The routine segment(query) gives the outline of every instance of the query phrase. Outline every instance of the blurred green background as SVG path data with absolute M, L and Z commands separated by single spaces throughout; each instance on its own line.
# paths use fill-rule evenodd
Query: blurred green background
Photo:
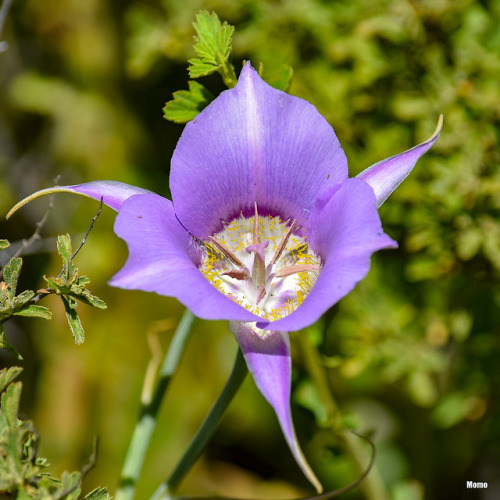
M 169 160 L 183 126 L 164 121 L 161 109 L 174 91 L 187 87 L 187 58 L 192 57 L 193 20 L 200 9 L 214 10 L 236 28 L 233 61 L 238 72 L 244 59 L 264 63 L 265 75 L 272 77 L 285 62 L 295 69 L 290 93 L 311 101 L 334 127 L 348 157 L 351 176 L 379 160 L 414 146 L 431 135 L 440 112 L 446 121 L 439 141 L 380 211 L 386 232 L 400 243 L 400 249 L 376 254 L 369 276 L 349 296 L 327 313 L 313 332 L 328 365 L 331 386 L 345 418 L 360 430 L 373 429 L 378 452 L 376 465 L 393 500 L 500 498 L 500 222 L 500 3 L 494 0 L 356 0 L 352 1 L 174 0 L 14 0 L 1 38 L 10 46 L 0 57 L 0 214 L 32 191 L 51 186 L 59 174 L 61 185 L 108 178 L 142 186 L 168 197 Z M 84 482 L 88 491 L 99 484 L 114 490 L 137 413 L 143 374 L 150 357 L 147 332 L 158 331 L 165 348 L 183 309 L 176 301 L 150 294 L 112 289 L 106 283 L 126 259 L 126 245 L 112 233 L 114 212 L 105 209 L 75 263 L 92 279 L 91 289 L 109 304 L 106 312 L 79 306 L 88 340 L 80 347 L 74 346 L 60 302 L 51 296 L 44 302 L 55 311 L 52 321 L 18 320 L 7 323 L 9 339 L 24 354 L 23 414 L 34 421 L 42 436 L 40 453 L 49 458 L 55 474 L 80 468 L 87 462 L 93 434 L 101 435 L 99 465 Z M 260 498 L 291 498 L 311 491 L 291 457 L 271 410 L 249 378 L 230 408 L 209 448 L 182 485 L 180 492 Z M 228 376 L 237 347 L 224 322 L 199 321 L 196 326 L 179 370 L 171 386 L 147 460 L 137 498 L 147 498 L 173 468 Z M 294 333 L 292 338 L 294 361 L 293 410 L 300 442 L 327 490 L 343 486 L 357 477 L 334 437 L 324 426 L 322 409 L 308 380 Z M 24 260 L 23 287 L 43 287 L 42 274 L 56 274 L 60 267 L 53 238 L 65 231 L 80 239 L 98 208 L 95 202 L 62 194 L 57 196 L 40 245 Z M 0 221 L 0 236 L 14 242 L 30 236 L 47 206 L 47 199 L 30 204 L 8 221 Z M 202 80 L 216 94 L 224 88 L 217 74 Z M 489 482 L 488 490 L 466 490 L 466 480 Z M 2 351 L 0 364 L 14 364 L 14 358 Z M 359 489 L 345 498 L 364 498 Z

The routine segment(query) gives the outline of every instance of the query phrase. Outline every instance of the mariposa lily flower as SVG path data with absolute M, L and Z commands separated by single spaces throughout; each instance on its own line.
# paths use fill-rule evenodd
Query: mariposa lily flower
M 429 140 L 405 152 L 377 163 L 354 178 L 348 178 L 347 160 L 333 129 L 310 103 L 275 89 L 264 82 L 247 62 L 235 87 L 224 92 L 185 127 L 172 158 L 170 178 L 172 201 L 144 189 L 112 181 L 98 181 L 43 190 L 20 202 L 12 211 L 37 196 L 64 191 L 101 199 L 118 213 L 113 230 L 128 243 L 129 257 L 124 266 L 110 281 L 111 285 L 127 289 L 137 289 L 175 297 L 203 319 L 228 319 L 257 386 L 274 409 L 286 440 L 299 466 L 320 493 L 322 487 L 306 461 L 296 438 L 290 411 L 291 362 L 288 332 L 310 326 L 329 308 L 347 294 L 368 273 L 372 252 L 398 245 L 383 232 L 377 209 L 410 172 L 417 161 L 437 140 L 443 120 Z

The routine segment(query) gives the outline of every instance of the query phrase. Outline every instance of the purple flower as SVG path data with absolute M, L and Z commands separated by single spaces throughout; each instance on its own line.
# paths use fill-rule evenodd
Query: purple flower
M 300 467 L 319 492 L 322 488 L 306 461 L 297 442 L 290 411 L 291 362 L 288 332 L 308 326 L 351 290 L 368 273 L 372 252 L 398 246 L 383 231 L 377 209 L 411 171 L 417 161 L 437 140 L 442 122 L 429 140 L 405 152 L 382 161 L 365 170 L 356 178 L 348 178 L 347 160 L 333 129 L 310 103 L 274 89 L 264 82 L 248 63 L 244 67 L 235 88 L 224 92 L 185 127 L 172 158 L 170 180 L 173 201 L 139 188 L 112 181 L 98 181 L 73 186 L 52 188 L 36 194 L 68 191 L 100 199 L 118 212 L 114 232 L 128 243 L 129 256 L 125 266 L 110 280 L 112 285 L 122 288 L 143 290 L 177 298 L 198 316 L 207 319 L 228 319 L 258 388 L 275 410 L 286 440 Z

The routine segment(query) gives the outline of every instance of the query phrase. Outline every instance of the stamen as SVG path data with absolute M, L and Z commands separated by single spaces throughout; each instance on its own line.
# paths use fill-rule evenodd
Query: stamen
M 214 239 L 212 236 L 208 236 L 211 241 L 217 248 L 222 253 L 229 259 L 232 263 L 241 268 L 245 267 L 243 263 L 241 261 L 228 247 Z
M 266 294 L 266 290 L 264 285 L 262 283 L 259 287 L 259 290 L 256 302 L 256 305 L 258 305 L 265 296 Z
M 236 270 L 232 270 L 222 273 L 223 276 L 228 276 L 235 279 L 240 280 L 246 280 L 251 276 L 246 268 L 240 268 Z
M 292 223 L 290 227 L 281 241 L 271 262 L 274 266 L 279 259 L 295 227 L 297 220 L 295 219 Z
M 258 203 L 254 202 L 254 214 L 255 212 L 254 218 L 255 216 L 253 231 L 253 243 L 254 245 L 258 245 L 259 241 L 258 240 L 258 217 L 257 204 Z
M 314 265 L 300 264 L 298 265 L 294 265 L 283 268 L 277 271 L 275 275 L 277 277 L 285 277 L 294 274 L 302 272 L 307 272 L 321 269 L 321 265 Z

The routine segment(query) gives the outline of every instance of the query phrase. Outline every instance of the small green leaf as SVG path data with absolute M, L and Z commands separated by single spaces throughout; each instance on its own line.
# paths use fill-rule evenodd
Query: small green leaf
M 29 317 L 37 317 L 45 319 L 51 319 L 53 313 L 49 309 L 44 306 L 32 304 L 19 310 L 14 313 L 14 315 Z
M 198 14 L 194 25 L 196 32 L 194 49 L 198 57 L 189 60 L 190 65 L 189 70 L 190 77 L 195 78 L 207 75 L 219 70 L 228 62 L 231 52 L 232 37 L 234 32 L 234 27 L 225 22 L 222 25 L 216 13 L 211 14 L 206 11 L 203 11 Z
M 83 292 L 77 295 L 74 295 L 77 299 L 86 304 L 96 308 L 102 309 L 106 309 L 107 307 L 106 303 L 101 299 L 91 294 L 88 290 L 84 290 Z
M 76 302 L 74 298 L 69 297 L 69 301 L 65 296 L 61 296 L 64 305 L 69 326 L 72 334 L 74 338 L 76 344 L 79 345 L 84 342 L 84 331 L 79 317 L 75 309 L 76 306 Z
M 85 285 L 89 284 L 91 280 L 86 276 L 82 276 L 78 278 L 78 280 L 77 285 L 80 286 L 84 287 Z
M 14 298 L 18 280 L 22 265 L 22 258 L 12 258 L 9 263 L 4 269 L 4 279 L 6 286 L 7 296 L 13 299 Z
M 16 383 L 11 383 L 1 395 L 1 406 L 0 410 L 2 414 L 4 421 L 8 427 L 15 427 L 17 420 L 18 415 L 21 391 L 22 386 L 21 382 L 14 382 Z
M 0 392 L 2 392 L 7 386 L 11 382 L 24 370 L 20 367 L 14 366 L 13 367 L 7 368 L 0 370 Z
M 2 452 L 6 457 L 6 470 L 7 482 L 10 483 L 10 488 L 20 485 L 24 482 L 24 476 L 22 456 L 22 445 L 27 433 L 27 429 L 23 427 L 10 426 L 2 430 Z
M 0 250 L 2 250 L 8 248 L 10 245 L 9 241 L 5 239 L 0 239 Z
M 56 498 L 63 498 L 66 500 L 77 500 L 81 492 L 81 472 L 73 472 L 69 473 L 65 471 L 62 475 L 62 488 L 59 494 L 64 493 L 64 496 L 62 497 L 57 496 Z
M 59 235 L 57 241 L 57 250 L 59 254 L 62 258 L 65 264 L 70 260 L 73 252 L 72 251 L 71 239 L 69 234 L 64 235 Z
M 266 80 L 268 83 L 275 88 L 286 92 L 289 90 L 291 83 L 293 75 L 293 68 L 288 65 L 282 65 L 280 68 L 279 73 L 271 79 Z
M 0 349 L 5 349 L 11 352 L 18 360 L 22 360 L 23 359 L 21 355 L 18 352 L 6 339 L 6 334 L 3 325 L 0 325 Z
M 300 404 L 300 405 L 314 413 L 317 424 L 321 427 L 326 427 L 328 424 L 328 413 L 314 385 L 308 380 L 302 381 L 294 393 L 294 400 Z
M 23 307 L 23 306 L 33 298 L 35 294 L 32 290 L 26 290 L 14 298 L 14 306 L 16 310 Z
M 107 491 L 107 488 L 97 488 L 84 497 L 84 500 L 111 500 L 112 497 L 111 497 Z
M 51 290 L 57 290 L 57 289 L 59 285 L 59 280 L 58 280 L 54 277 L 48 277 L 44 276 L 45 281 L 47 282 L 48 286 Z
M 164 117 L 168 120 L 178 123 L 186 123 L 194 118 L 215 98 L 211 92 L 207 90 L 204 86 L 194 81 L 188 81 L 189 90 L 181 90 L 173 93 L 174 99 L 167 102 L 163 109 L 164 113 Z

